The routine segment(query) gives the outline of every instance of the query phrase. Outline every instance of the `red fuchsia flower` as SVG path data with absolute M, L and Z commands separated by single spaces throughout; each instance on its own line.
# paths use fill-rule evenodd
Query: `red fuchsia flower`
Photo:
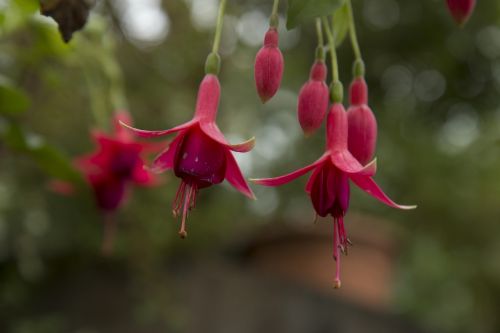
M 217 76 L 212 74 L 207 74 L 202 81 L 199 89 L 195 115 L 191 121 L 170 129 L 161 131 L 149 131 L 136 129 L 123 124 L 139 136 L 148 138 L 168 135 L 173 133 L 177 133 L 176 137 L 170 144 L 153 162 L 152 170 L 156 172 L 162 172 L 169 169 L 173 169 L 176 176 L 182 179 L 173 203 L 173 213 L 176 217 L 182 214 L 182 220 L 179 233 L 182 238 L 187 237 L 186 226 L 186 221 L 189 211 L 195 207 L 196 197 L 199 190 L 221 182 L 225 179 L 236 189 L 248 197 L 253 199 L 254 195 L 242 174 L 231 151 L 240 152 L 248 152 L 254 147 L 254 138 L 240 144 L 232 145 L 227 141 L 215 122 L 220 98 L 220 85 Z
M 259 51 L 256 56 L 254 70 L 254 74 L 257 91 L 262 102 L 265 103 L 275 95 L 279 88 L 281 83 L 284 67 L 284 62 L 282 54 L 278 46 L 278 41 L 279 37 L 277 29 L 273 27 L 270 27 L 265 36 L 264 45 Z
M 104 254 L 109 254 L 112 250 L 115 228 L 115 224 L 112 219 L 112 214 L 122 205 L 126 198 L 131 184 L 142 186 L 154 185 L 155 181 L 145 168 L 144 162 L 141 156 L 144 152 L 156 151 L 154 145 L 137 142 L 124 128 L 119 125 L 119 121 L 132 122 L 128 113 L 123 111 L 115 114 L 113 121 L 114 132 L 110 135 L 95 130 L 91 134 L 97 145 L 96 152 L 77 158 L 75 164 L 82 173 L 92 189 L 97 206 L 104 215 L 105 229 L 102 248 Z M 56 180 L 50 183 L 50 187 L 59 194 L 70 195 L 75 194 L 75 188 L 73 184 L 68 182 Z
M 460 25 L 464 25 L 470 17 L 474 9 L 476 4 L 476 0 L 447 0 L 448 9 L 456 22 Z
M 329 98 L 329 89 L 325 82 L 327 75 L 327 68 L 325 64 L 322 60 L 316 60 L 311 69 L 309 81 L 304 84 L 300 91 L 298 101 L 298 120 L 305 134 L 310 135 L 320 127 L 328 108 Z
M 373 157 L 375 152 L 377 137 L 377 121 L 371 109 L 367 104 L 368 100 L 368 90 L 367 85 L 363 77 L 357 77 L 352 83 L 350 87 L 350 106 L 347 113 L 348 117 L 348 149 L 352 154 L 362 165 L 366 165 Z
M 143 186 L 152 184 L 153 180 L 150 174 L 145 170 L 144 163 L 141 154 L 148 149 L 145 143 L 136 142 L 130 134 L 119 125 L 119 121 L 125 121 L 131 124 L 131 119 L 127 112 L 120 112 L 115 115 L 113 120 L 114 132 L 111 136 L 97 131 L 93 132 L 92 135 L 98 146 L 97 151 L 89 155 L 77 159 L 77 165 L 89 182 L 94 191 L 98 207 L 105 212 L 112 212 L 116 210 L 124 200 L 128 183 L 133 183 Z
M 346 253 L 350 242 L 347 237 L 343 220 L 349 206 L 350 190 L 350 181 L 356 184 L 359 188 L 388 206 L 401 209 L 411 209 L 416 207 L 398 205 L 387 196 L 379 187 L 372 178 L 376 171 L 376 160 L 363 167 L 351 154 L 348 149 L 348 123 L 347 114 L 341 103 L 336 103 L 330 109 L 327 119 L 327 133 L 326 152 L 315 162 L 305 167 L 280 177 L 252 180 L 258 184 L 269 186 L 279 186 L 287 183 L 311 171 L 312 175 L 306 185 L 306 191 L 309 195 L 317 215 L 324 217 L 330 214 L 333 218 L 334 231 L 333 240 L 334 251 L 333 255 L 336 262 L 335 288 L 339 288 L 341 284 L 340 277 L 340 252 Z

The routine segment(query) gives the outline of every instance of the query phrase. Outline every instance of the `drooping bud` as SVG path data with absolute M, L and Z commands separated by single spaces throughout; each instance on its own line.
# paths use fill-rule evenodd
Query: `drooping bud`
M 461 26 L 465 24 L 470 17 L 474 9 L 476 4 L 476 0 L 447 0 L 448 9 L 456 22 Z
M 307 135 L 311 134 L 320 127 L 328 108 L 329 98 L 329 89 L 325 82 L 327 74 L 327 68 L 323 61 L 317 60 L 312 67 L 310 74 L 310 79 L 303 86 L 300 91 L 298 101 L 298 120 L 305 134 Z
M 348 110 L 348 149 L 359 162 L 364 165 L 371 161 L 375 152 L 377 137 L 377 121 L 371 109 L 367 104 L 368 100 L 368 90 L 364 78 L 358 77 L 352 83 L 350 89 L 350 101 L 351 105 Z
M 284 66 L 284 62 L 282 54 L 278 47 L 278 32 L 275 28 L 271 27 L 267 32 L 265 36 L 264 45 L 259 51 L 256 56 L 254 71 L 255 80 L 257 91 L 263 103 L 266 102 L 274 96 L 280 87 Z

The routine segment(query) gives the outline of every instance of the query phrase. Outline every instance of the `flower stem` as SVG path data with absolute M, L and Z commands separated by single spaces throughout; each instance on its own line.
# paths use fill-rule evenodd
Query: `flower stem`
M 279 6 L 279 0 L 274 0 L 273 5 L 272 12 L 271 14 L 269 23 L 270 27 L 277 28 L 278 28 L 279 22 L 278 10 Z
M 339 79 L 339 74 L 338 63 L 335 44 L 335 39 L 329 24 L 327 17 L 322 17 L 323 25 L 328 39 L 328 43 L 331 57 L 332 69 L 332 82 L 330 87 L 330 91 L 331 99 L 334 103 L 342 103 L 343 97 L 343 88 L 342 84 Z
M 321 24 L 321 20 L 322 19 L 318 18 L 316 20 L 316 29 L 318 40 L 318 46 L 323 47 L 324 43 L 323 35 L 322 30 Z
M 338 64 L 335 45 L 334 37 L 330 28 L 328 21 L 326 17 L 322 17 L 323 26 L 324 28 L 327 36 L 329 49 L 331 57 L 332 69 L 332 74 L 333 82 L 337 82 L 339 81 L 339 77 Z
M 354 76 L 358 77 L 359 76 L 364 76 L 364 63 L 362 57 L 358 40 L 356 30 L 354 19 L 352 4 L 351 0 L 347 0 L 347 4 L 349 24 L 349 31 L 351 43 L 355 57 L 354 70 Z
M 316 60 L 324 61 L 325 56 L 324 47 L 324 41 L 322 29 L 321 19 L 317 17 L 316 22 L 316 29 L 318 41 L 318 45 L 316 49 Z
M 208 74 L 218 75 L 220 68 L 220 62 L 221 62 L 219 54 L 219 50 L 221 38 L 223 24 L 225 11 L 227 2 L 227 0 L 220 0 L 219 7 L 218 15 L 216 24 L 216 28 L 215 35 L 213 43 L 212 52 L 208 56 L 205 63 L 205 73 Z
M 218 15 L 216 25 L 216 30 L 213 45 L 212 52 L 214 53 L 218 53 L 220 45 L 220 41 L 222 32 L 223 23 L 225 11 L 227 0 L 220 0 Z

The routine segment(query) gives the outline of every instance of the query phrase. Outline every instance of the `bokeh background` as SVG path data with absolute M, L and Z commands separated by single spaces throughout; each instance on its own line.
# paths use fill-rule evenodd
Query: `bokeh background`
M 37 0 L 0 0 L 0 331 L 9 333 L 110 332 L 499 332 L 500 322 L 500 1 L 480 0 L 473 17 L 463 29 L 455 26 L 442 0 L 353 0 L 360 42 L 367 67 L 370 102 L 379 120 L 378 171 L 376 178 L 390 196 L 400 203 L 420 205 L 416 211 L 394 211 L 354 188 L 346 226 L 355 245 L 343 260 L 343 288 L 333 291 L 334 262 L 331 257 L 331 220 L 323 219 L 314 224 L 312 206 L 303 190 L 306 178 L 276 189 L 253 187 L 259 200 L 251 202 L 226 185 L 203 190 L 189 222 L 189 238 L 178 240 L 178 221 L 171 216 L 171 205 L 179 181 L 169 172 L 162 177 L 160 186 L 150 189 L 137 188 L 115 218 L 120 222 L 114 255 L 101 257 L 102 220 L 89 190 L 83 187 L 75 197 L 65 197 L 52 192 L 47 185 L 53 178 L 74 179 L 71 159 L 93 149 L 88 130 L 105 126 L 116 103 L 125 101 L 138 127 L 151 129 L 168 128 L 191 118 L 206 55 L 210 51 L 218 0 L 130 0 L 98 1 L 83 32 L 76 33 L 70 44 L 63 44 L 54 21 L 39 14 Z M 280 44 L 286 63 L 282 89 L 266 106 L 260 103 L 253 84 L 253 60 L 266 31 L 271 0 L 230 0 L 222 40 L 222 101 L 218 119 L 220 127 L 232 142 L 255 135 L 258 143 L 252 153 L 236 156 L 248 178 L 280 175 L 315 160 L 323 151 L 323 129 L 311 138 L 303 138 L 295 114 L 297 94 L 312 65 L 316 40 L 313 24 L 282 32 Z M 341 77 L 346 86 L 351 79 L 352 52 L 347 40 L 339 49 Z

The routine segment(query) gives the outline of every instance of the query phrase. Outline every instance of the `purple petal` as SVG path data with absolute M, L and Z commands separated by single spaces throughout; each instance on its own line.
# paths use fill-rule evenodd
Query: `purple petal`
M 414 205 L 400 205 L 391 200 L 382 190 L 371 177 L 367 176 L 350 174 L 349 176 L 352 181 L 361 189 L 378 200 L 387 205 L 391 207 L 405 210 L 414 209 L 418 206 Z

